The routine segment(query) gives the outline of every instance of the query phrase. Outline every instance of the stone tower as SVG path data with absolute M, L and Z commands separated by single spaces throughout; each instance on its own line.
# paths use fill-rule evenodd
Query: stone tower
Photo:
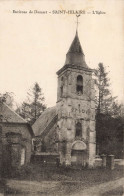
M 92 71 L 87 65 L 85 61 L 85 56 L 82 49 L 79 39 L 77 31 L 75 37 L 66 55 L 66 59 L 65 64 L 57 73 L 58 77 L 57 102 L 57 111 L 58 117 L 57 128 L 59 140 L 59 144 L 60 162 L 61 164 L 70 165 L 95 167 L 94 166 L 96 150 L 96 142 L 95 137 L 96 139 L 95 124 L 95 115 L 94 88 L 92 76 Z

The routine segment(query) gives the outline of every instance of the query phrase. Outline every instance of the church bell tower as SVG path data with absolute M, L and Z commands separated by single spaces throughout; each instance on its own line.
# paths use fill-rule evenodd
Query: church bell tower
M 95 97 L 93 81 L 92 76 L 92 70 L 87 65 L 85 61 L 85 56 L 80 43 L 77 30 L 76 34 L 72 43 L 66 55 L 65 65 L 57 72 L 58 78 L 57 101 L 57 112 L 58 116 L 57 129 L 59 140 L 59 145 L 60 163 L 65 165 L 69 165 L 84 166 L 94 167 L 96 150 L 96 143 L 95 120 L 95 103 L 94 99 Z

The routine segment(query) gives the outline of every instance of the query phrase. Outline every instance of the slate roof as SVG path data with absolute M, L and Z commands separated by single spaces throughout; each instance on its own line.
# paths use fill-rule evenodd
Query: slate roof
M 52 120 L 56 115 L 56 106 L 49 108 L 45 110 L 35 122 L 32 126 L 32 128 L 34 132 L 35 136 L 42 135 L 43 132 L 50 123 Z
M 24 124 L 22 125 L 26 125 L 27 126 L 30 133 L 33 138 L 34 136 L 34 134 L 32 128 L 29 123 L 25 120 L 12 109 L 7 105 L 5 103 L 1 102 L 0 103 L 0 123 L 4 123 L 17 124 L 18 126 Z
M 76 34 L 74 39 L 69 49 L 68 53 L 82 53 L 83 55 L 83 52 L 79 39 L 77 31 L 76 30 Z
M 27 121 L 26 121 L 13 110 L 7 105 L 5 103 L 1 102 L 0 103 L 0 122 L 4 122 L 15 123 L 23 123 L 24 124 L 25 123 L 26 125 Z
M 82 49 L 79 39 L 77 31 L 76 30 L 76 34 L 73 41 L 72 42 L 72 43 L 66 55 L 66 59 L 65 62 L 64 67 L 67 66 L 73 66 L 70 68 L 74 68 L 74 70 L 76 65 L 76 69 L 79 69 L 79 66 L 82 70 L 83 68 L 88 69 L 84 71 L 89 71 L 89 67 L 87 65 L 85 61 L 85 56 Z M 58 73 L 56 74 L 61 73 L 61 70 L 64 68 L 62 68 L 57 72 Z

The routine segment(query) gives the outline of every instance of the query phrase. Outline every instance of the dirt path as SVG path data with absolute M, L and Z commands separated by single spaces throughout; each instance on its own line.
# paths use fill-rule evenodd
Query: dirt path
M 90 188 L 86 189 L 83 189 L 85 190 L 79 192 L 75 194 L 70 195 L 73 196 L 99 196 L 103 194 L 104 193 L 117 188 L 117 187 L 124 186 L 124 178 L 122 178 L 112 181 L 100 184 L 101 185 L 96 185 Z
M 61 182 L 59 181 L 43 181 L 39 182 L 35 181 L 24 181 L 14 180 L 10 180 L 7 182 L 7 186 L 12 188 L 16 190 L 15 192 L 8 194 L 9 196 L 13 195 L 22 196 L 29 196 L 27 195 L 33 196 L 37 196 L 41 195 L 45 196 L 47 195 L 51 196 L 52 195 L 59 196 L 59 195 L 63 196 L 63 189 L 62 191 L 61 188 Z M 83 185 L 82 187 L 82 191 L 79 191 L 77 187 L 76 190 L 76 194 L 70 194 L 68 195 L 75 196 L 100 196 L 104 193 L 112 190 L 124 185 L 124 178 L 119 178 L 119 179 L 112 181 L 107 182 L 97 185 L 87 188 L 86 187 L 83 191 Z M 67 194 L 65 193 L 64 193 L 65 196 Z M 77 184 L 79 183 L 78 181 Z
M 7 186 L 12 189 L 12 194 L 13 196 L 13 192 L 15 196 L 16 195 L 26 195 L 35 196 L 39 195 L 38 196 L 42 194 L 43 195 L 45 195 L 51 191 L 56 189 L 56 187 L 58 187 L 59 182 L 53 181 L 43 181 L 39 182 L 35 181 L 26 181 L 14 180 L 10 180 L 7 182 Z M 13 191 L 14 189 L 16 191 L 14 192 Z M 11 194 L 9 194 L 7 195 L 11 195 Z

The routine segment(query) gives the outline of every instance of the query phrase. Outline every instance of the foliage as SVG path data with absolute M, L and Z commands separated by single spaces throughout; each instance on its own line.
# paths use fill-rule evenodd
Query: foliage
M 96 97 L 96 134 L 97 150 L 98 150 L 100 154 L 113 154 L 117 157 L 122 157 L 123 143 L 123 121 L 124 119 L 122 114 L 123 106 L 122 104 L 118 104 L 117 100 L 117 97 L 112 97 L 110 89 L 110 80 L 108 77 L 108 73 L 103 63 L 99 63 L 97 68 L 95 72 L 95 76 L 96 92 L 97 92 Z
M 123 117 L 123 104 L 118 104 L 117 101 L 113 101 L 115 102 L 112 102 L 110 111 L 110 115 L 116 118 L 121 117 L 119 118 Z
M 116 102 L 115 101 L 116 97 L 112 97 L 109 87 L 110 87 L 110 79 L 108 77 L 108 72 L 106 70 L 105 65 L 104 67 L 103 63 L 99 63 L 98 66 L 98 67 L 95 71 L 95 76 L 96 80 L 95 78 L 96 90 L 96 107 L 97 113 L 102 113 L 107 114 L 111 112 L 112 112 L 112 107 L 114 110 L 113 103 L 117 106 Z
M 99 154 L 114 154 L 116 158 L 122 158 L 123 156 L 123 144 L 124 126 L 124 120 L 122 117 L 114 118 L 109 115 L 105 114 L 98 114 L 96 117 L 96 138 L 97 144 L 99 147 Z
M 15 111 L 19 114 L 31 124 L 33 124 L 36 120 L 46 108 L 46 105 L 44 103 L 44 97 L 42 91 L 42 90 L 37 82 L 36 82 L 33 87 L 34 88 L 29 89 L 28 93 L 27 94 L 27 100 L 22 103 L 21 107 L 20 107 Z
M 1 101 L 6 103 L 10 108 L 13 108 L 14 104 L 14 93 L 12 92 L 6 92 L 2 94 L 0 94 L 0 99 Z

